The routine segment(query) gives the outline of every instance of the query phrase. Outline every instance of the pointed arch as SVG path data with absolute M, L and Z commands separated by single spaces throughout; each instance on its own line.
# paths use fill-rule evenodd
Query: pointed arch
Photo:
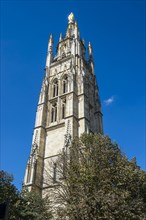
M 55 79 L 52 84 L 52 93 L 53 97 L 59 96 L 58 95 L 58 79 Z
M 67 93 L 68 91 L 68 76 L 66 75 L 65 74 L 62 80 L 62 91 L 63 93 Z
M 30 182 L 31 172 L 30 162 L 29 160 L 27 167 L 27 178 L 26 183 L 29 183 Z
M 55 122 L 56 120 L 57 122 L 57 105 L 55 102 L 53 105 L 52 103 L 51 110 L 51 123 Z
M 62 100 L 61 111 L 61 118 L 64 119 L 66 115 L 66 100 L 64 100 L 66 99 Z
M 51 122 L 55 121 L 54 120 L 54 108 L 52 106 L 51 111 Z

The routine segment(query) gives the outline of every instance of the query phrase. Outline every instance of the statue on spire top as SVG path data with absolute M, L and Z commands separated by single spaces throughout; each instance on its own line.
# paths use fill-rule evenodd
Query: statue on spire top
M 72 11 L 68 17 L 68 21 L 69 23 L 73 23 L 74 21 L 74 13 L 73 15 Z

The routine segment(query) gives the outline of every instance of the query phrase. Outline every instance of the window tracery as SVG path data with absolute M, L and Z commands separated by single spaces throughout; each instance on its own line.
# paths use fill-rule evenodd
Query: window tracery
M 58 80 L 56 79 L 53 83 L 53 97 L 59 96 L 58 95 Z
M 51 112 L 51 123 L 57 121 L 57 104 L 56 103 L 52 105 Z
M 62 107 L 61 111 L 62 115 L 62 119 L 66 118 L 65 117 L 66 111 L 66 102 L 65 98 L 62 102 Z
M 68 91 L 68 77 L 66 75 L 63 80 L 63 93 L 69 92 Z

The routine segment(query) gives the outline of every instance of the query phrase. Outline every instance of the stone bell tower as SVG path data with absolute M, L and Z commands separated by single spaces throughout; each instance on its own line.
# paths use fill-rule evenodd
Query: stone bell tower
M 103 133 L 101 107 L 97 82 L 94 67 L 94 62 L 93 58 L 92 47 L 90 43 L 88 45 L 88 59 L 86 59 L 86 49 L 84 40 L 80 38 L 79 28 L 74 18 L 73 12 L 68 17 L 68 24 L 65 36 L 60 35 L 59 41 L 57 47 L 57 51 L 56 56 L 53 56 L 53 37 L 51 33 L 48 44 L 48 52 L 46 62 L 45 75 L 43 81 L 38 103 L 36 118 L 32 142 L 32 146 L 30 156 L 28 160 L 24 181 L 24 186 L 30 190 L 33 188 L 41 192 L 45 191 L 45 180 L 44 173 L 47 168 L 48 161 L 56 158 L 60 150 L 62 150 L 74 137 L 79 136 L 85 132 L 90 133 Z

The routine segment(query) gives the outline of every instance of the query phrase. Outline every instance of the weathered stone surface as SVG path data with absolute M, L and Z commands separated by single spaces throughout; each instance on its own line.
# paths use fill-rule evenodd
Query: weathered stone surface
M 76 136 L 80 136 L 84 132 L 103 133 L 102 124 L 102 116 L 97 84 L 94 70 L 94 66 L 91 43 L 89 43 L 88 48 L 89 52 L 87 61 L 85 58 L 85 53 L 86 49 L 83 40 L 81 40 L 79 30 L 77 24 L 74 20 L 74 18 L 71 14 L 69 21 L 65 37 L 60 37 L 57 48 L 57 53 L 55 57 L 53 57 L 53 37 L 51 34 L 48 45 L 48 53 L 46 61 L 46 73 L 43 81 L 38 104 L 34 132 L 32 140 L 32 147 L 26 170 L 24 181 L 24 185 L 30 189 L 31 191 L 32 187 L 41 192 L 46 189 L 46 185 L 45 181 L 47 181 L 45 174 L 47 169 L 49 170 L 49 164 L 55 160 L 56 156 L 68 142 L 68 137 L 72 139 Z

